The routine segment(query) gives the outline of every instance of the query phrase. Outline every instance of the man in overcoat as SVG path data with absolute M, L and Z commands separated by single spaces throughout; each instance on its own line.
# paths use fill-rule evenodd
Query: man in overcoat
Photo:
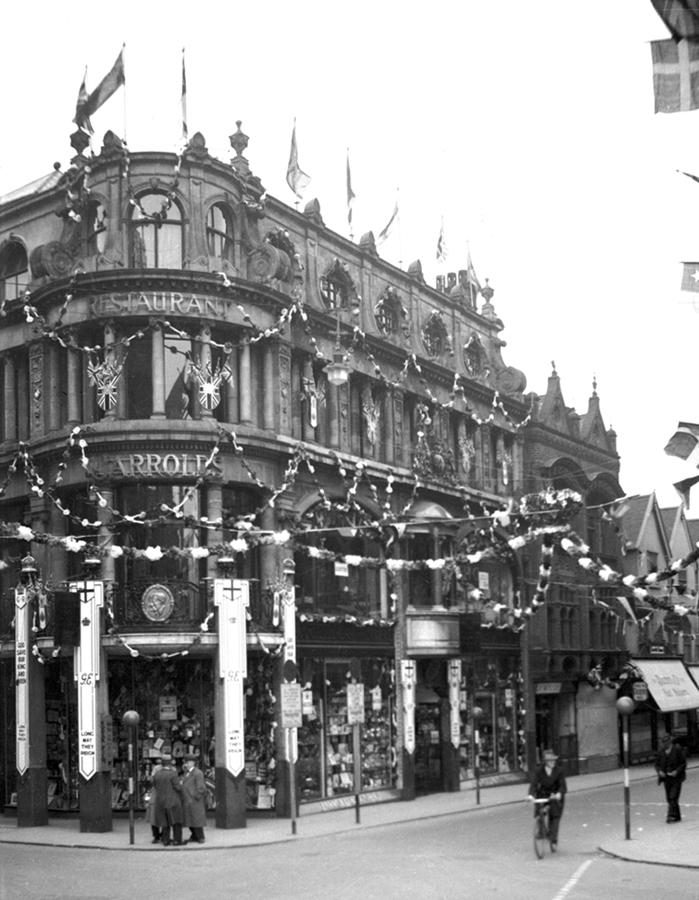
M 664 785 L 667 803 L 667 823 L 680 822 L 681 816 L 679 801 L 682 785 L 686 777 L 686 759 L 684 751 L 676 742 L 672 735 L 664 734 L 661 743 L 661 747 L 656 757 L 655 767 L 658 774 L 658 783 Z
M 554 750 L 546 748 L 543 752 L 543 764 L 537 766 L 531 781 L 529 791 L 529 799 L 549 799 L 549 836 L 553 850 L 557 848 L 560 822 L 563 813 L 565 797 L 567 787 L 565 775 Z
M 161 828 L 162 842 L 166 847 L 172 843 L 176 846 L 182 845 L 183 808 L 181 799 L 182 789 L 180 778 L 173 764 L 172 757 L 164 755 L 161 761 L 162 768 L 153 775 L 153 785 L 155 793 L 155 801 L 153 819 L 153 824 Z M 170 840 L 171 827 L 173 831 L 174 841 Z
M 195 754 L 187 753 L 184 759 L 185 772 L 182 782 L 182 795 L 184 811 L 184 824 L 189 827 L 191 833 L 188 842 L 205 843 L 204 830 L 206 823 L 206 785 L 202 770 L 197 767 L 196 763 L 198 759 Z

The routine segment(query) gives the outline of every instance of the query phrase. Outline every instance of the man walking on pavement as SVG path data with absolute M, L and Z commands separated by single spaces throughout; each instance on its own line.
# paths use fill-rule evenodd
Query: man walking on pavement
M 197 756 L 191 753 L 186 753 L 184 761 L 185 771 L 182 783 L 182 796 L 184 811 L 184 824 L 190 828 L 191 835 L 187 842 L 205 843 L 204 830 L 206 823 L 206 786 L 203 772 L 196 766 Z
M 664 784 L 667 802 L 667 823 L 681 822 L 681 815 L 679 801 L 682 785 L 686 777 L 686 758 L 683 750 L 677 743 L 672 735 L 667 734 L 662 737 L 661 747 L 656 757 L 655 767 L 658 774 L 658 784 Z

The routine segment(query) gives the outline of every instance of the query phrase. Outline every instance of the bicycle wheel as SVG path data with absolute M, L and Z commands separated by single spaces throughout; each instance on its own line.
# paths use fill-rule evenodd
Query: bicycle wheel
M 534 817 L 534 845 L 535 853 L 538 859 L 542 859 L 544 855 L 546 839 L 547 838 L 545 818 L 543 814 L 539 813 Z

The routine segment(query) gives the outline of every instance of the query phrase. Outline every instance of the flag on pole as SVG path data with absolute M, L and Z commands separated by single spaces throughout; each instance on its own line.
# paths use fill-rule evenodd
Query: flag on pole
M 287 170 L 287 183 L 296 196 L 301 200 L 305 190 L 312 179 L 301 170 L 298 161 L 298 154 L 296 138 L 296 119 L 294 119 L 294 124 L 292 134 L 290 154 Z
M 447 248 L 444 236 L 444 230 L 443 217 L 442 217 L 439 235 L 437 245 L 436 257 L 438 261 L 443 261 L 448 254 L 448 248 Z
M 398 198 L 396 198 L 394 208 L 390 218 L 387 224 L 377 237 L 376 242 L 377 246 L 384 242 L 389 237 L 394 225 L 398 219 L 399 211 Z
M 681 458 L 691 465 L 699 468 L 699 424 L 684 422 L 679 422 L 678 429 L 664 448 L 664 452 L 669 455 Z
M 682 279 L 681 290 L 691 292 L 699 292 L 699 262 L 683 262 L 683 277 Z
M 655 112 L 668 113 L 680 111 L 689 111 L 699 108 L 699 43 L 682 40 L 651 41 L 655 103 Z
M 686 509 L 690 510 L 690 491 L 693 486 L 699 482 L 699 476 L 694 476 L 682 480 L 676 483 L 673 483 L 673 486 L 679 495 Z
M 351 175 L 349 157 L 349 150 L 347 150 L 346 171 L 347 197 L 348 221 L 350 227 L 352 223 L 352 217 L 355 194 L 353 191 L 351 183 Z
M 695 0 L 650 0 L 653 6 L 675 40 L 680 40 L 686 38 L 699 38 L 699 3 Z
M 181 107 L 182 129 L 182 137 L 185 142 L 188 140 L 187 109 L 186 70 L 185 72 L 185 47 L 182 50 L 182 73 L 181 96 Z
M 475 306 L 476 296 L 481 290 L 481 286 L 475 272 L 470 254 L 470 248 L 467 248 L 467 276 L 469 287 L 470 300 L 472 305 Z
M 123 45 L 118 57 L 107 75 L 101 81 L 95 90 L 90 93 L 82 103 L 80 95 L 74 121 L 79 127 L 85 126 L 88 131 L 92 132 L 90 118 L 125 82 L 124 50 L 126 45 Z
M 74 122 L 79 124 L 78 119 L 81 109 L 86 103 L 88 99 L 88 94 L 86 86 L 87 76 L 87 65 L 80 88 L 76 104 L 76 115 Z M 91 134 L 93 133 L 90 121 L 87 118 L 84 123 L 87 131 Z

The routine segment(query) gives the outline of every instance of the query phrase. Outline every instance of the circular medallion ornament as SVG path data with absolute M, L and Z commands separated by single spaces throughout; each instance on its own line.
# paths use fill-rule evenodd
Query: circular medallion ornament
M 155 584 L 150 586 L 143 592 L 141 603 L 142 609 L 146 617 L 153 622 L 165 622 L 171 615 L 174 608 L 174 599 L 172 593 L 166 586 L 159 584 Z

